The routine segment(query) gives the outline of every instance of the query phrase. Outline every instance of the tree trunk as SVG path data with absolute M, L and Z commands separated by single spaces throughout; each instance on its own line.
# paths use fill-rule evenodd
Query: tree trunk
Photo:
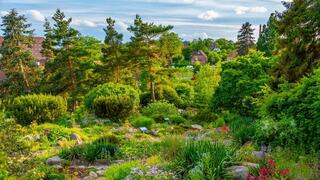
M 71 78 L 71 90 L 73 93 L 76 89 L 76 77 L 73 66 L 73 62 L 69 57 L 68 63 L 68 67 Z M 77 101 L 73 101 L 72 99 L 71 105 L 71 109 L 74 113 L 75 109 L 76 111 Z
M 24 67 L 20 59 L 19 65 L 21 70 L 22 76 L 23 74 L 23 78 L 25 89 L 25 91 L 28 93 L 30 93 L 30 86 L 26 73 L 24 69 Z

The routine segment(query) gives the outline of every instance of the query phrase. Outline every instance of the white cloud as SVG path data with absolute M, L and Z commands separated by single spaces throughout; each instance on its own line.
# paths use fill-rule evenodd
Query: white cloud
M 118 21 L 117 26 L 121 31 L 127 31 L 128 26 L 129 27 L 126 23 L 122 21 Z
M 207 12 L 201 13 L 198 17 L 198 18 L 206 20 L 211 20 L 220 16 L 219 13 L 216 12 L 212 10 L 208 10 L 210 11 L 205 11 Z
M 44 22 L 45 21 L 45 17 L 40 11 L 36 10 L 29 10 L 28 12 L 32 17 L 33 19 L 40 22 Z
M 8 14 L 8 12 L 6 11 L 0 11 L 0 16 L 4 16 Z
M 248 13 L 248 12 L 253 13 L 264 13 L 268 11 L 267 8 L 263 7 L 264 6 L 248 7 L 243 6 L 239 6 L 234 9 L 234 10 L 237 15 L 240 15 Z
M 82 20 L 74 19 L 71 24 L 76 26 L 91 27 L 97 27 L 97 24 L 95 22 L 88 20 Z

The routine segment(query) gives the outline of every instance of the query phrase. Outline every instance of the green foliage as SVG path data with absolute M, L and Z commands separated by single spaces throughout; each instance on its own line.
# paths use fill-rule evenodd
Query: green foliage
M 138 161 L 127 161 L 129 162 L 119 163 L 121 164 L 116 164 L 109 166 L 105 172 L 105 178 L 108 180 L 121 180 L 125 179 L 125 177 L 129 175 L 131 171 L 131 169 L 138 166 L 140 162 Z
M 280 13 L 276 21 L 277 31 L 279 35 L 277 51 L 279 56 L 279 61 L 273 70 L 274 87 L 275 86 L 286 81 L 290 83 L 296 83 L 302 78 L 310 73 L 319 66 L 319 60 L 320 56 L 318 35 L 319 35 L 318 29 L 320 22 L 320 14 L 319 10 L 320 6 L 320 2 L 318 1 L 306 0 L 308 1 L 300 0 L 295 0 L 289 3 L 284 3 L 286 10 L 282 13 Z
M 270 57 L 276 49 L 276 45 L 278 37 L 278 33 L 277 32 L 275 23 L 276 19 L 276 17 L 274 13 L 273 12 L 270 16 L 267 26 L 265 26 L 264 24 L 262 33 L 257 42 L 257 50 L 258 50 L 265 53 L 265 55 Z
M 143 116 L 138 116 L 140 117 L 136 117 L 131 120 L 131 123 L 135 128 L 146 127 L 149 129 L 151 129 L 151 126 L 156 122 L 151 118 Z
M 161 122 L 162 120 L 163 122 L 163 118 L 166 118 L 170 116 L 171 115 L 176 115 L 178 114 L 178 110 L 177 109 L 174 105 L 164 101 L 158 101 L 150 104 L 146 107 L 142 109 L 142 114 L 146 116 L 150 117 Z
M 243 24 L 241 29 L 239 30 L 237 38 L 238 39 L 237 43 L 238 47 L 238 54 L 241 55 L 245 55 L 249 53 L 249 49 L 254 47 L 255 43 L 254 33 L 254 29 L 250 27 L 252 26 L 249 22 L 245 22 L 247 23 Z
M 216 112 L 220 112 L 229 111 L 229 112 L 245 116 L 251 116 L 255 114 L 255 110 L 256 106 L 253 102 L 253 98 L 258 96 L 258 92 L 262 89 L 260 88 L 269 81 L 269 77 L 267 73 L 272 63 L 272 59 L 264 57 L 262 53 L 257 52 L 253 52 L 246 56 L 242 56 L 237 59 L 233 61 L 229 61 L 222 64 L 221 82 L 219 86 L 216 90 L 213 96 L 210 107 L 212 111 Z
M 128 96 L 111 96 L 109 97 L 103 96 L 99 97 L 98 97 L 94 100 L 93 105 L 94 112 L 98 117 L 107 118 L 115 121 L 125 119 L 131 115 L 135 109 L 133 99 Z
M 175 89 L 181 100 L 181 105 L 179 105 L 183 107 L 190 106 L 191 106 L 193 102 L 195 94 L 193 86 L 190 85 L 186 83 L 181 83 L 177 85 L 176 84 Z
M 274 93 L 265 99 L 260 111 L 262 119 L 259 124 L 258 129 L 259 134 L 257 135 L 259 141 L 265 141 L 274 145 L 298 147 L 306 149 L 319 149 L 320 139 L 319 118 L 320 120 L 320 84 L 319 86 L 320 78 L 320 70 L 318 70 L 310 77 L 304 78 L 300 83 L 296 84 L 294 88 L 288 89 L 278 93 Z
M 221 64 L 220 62 L 213 68 L 209 65 L 202 66 L 196 76 L 196 79 L 194 83 L 195 97 L 195 105 L 198 107 L 205 108 L 209 106 L 210 99 L 211 99 L 214 92 L 219 85 L 221 78 L 220 74 L 221 72 Z
M 168 102 L 176 105 L 177 107 L 181 102 L 181 100 L 175 89 L 167 85 L 160 85 L 162 86 L 157 86 L 156 94 L 156 98 L 157 100 L 161 100 L 168 101 Z
M 26 179 L 29 180 L 39 180 L 48 179 L 61 180 L 65 180 L 67 178 L 64 174 L 60 173 L 53 167 L 45 165 L 41 165 L 33 169 L 28 171 L 26 175 Z
M 85 104 L 88 109 L 95 112 L 99 116 L 108 118 L 114 120 L 124 119 L 131 115 L 137 108 L 139 104 L 139 96 L 138 92 L 131 87 L 126 85 L 110 83 L 100 85 L 93 89 L 86 95 L 85 100 Z
M 168 61 L 169 66 L 170 65 L 173 63 L 173 59 L 178 56 L 181 55 L 182 51 L 183 44 L 177 33 L 171 32 L 167 32 L 163 34 L 162 34 L 159 40 L 161 56 Z
M 57 118 L 66 112 L 67 109 L 65 100 L 61 97 L 57 96 L 46 95 L 38 94 L 40 95 L 33 94 L 35 95 L 30 95 L 22 96 L 15 98 L 11 106 L 10 105 L 10 110 L 14 116 L 17 120 L 18 123 L 24 125 L 28 125 L 32 123 L 32 122 L 36 122 L 39 124 L 47 122 L 52 122 Z
M 241 117 L 240 119 L 235 120 L 230 123 L 230 133 L 235 141 L 242 145 L 246 143 L 247 142 L 252 141 L 255 134 L 255 121 L 254 121 L 250 118 Z
M 184 124 L 186 121 L 186 119 L 179 115 L 171 115 L 173 116 L 169 116 L 169 119 L 170 123 L 175 124 Z
M 233 149 L 222 144 L 215 143 L 208 141 L 189 141 L 184 146 L 177 156 L 174 162 L 174 166 L 177 172 L 181 175 L 185 177 L 202 177 L 199 179 L 213 179 L 211 178 L 218 179 L 225 176 L 225 168 L 231 165 L 236 161 L 235 151 Z
M 89 143 L 78 145 L 68 149 L 63 149 L 59 154 L 60 157 L 64 159 L 71 160 L 76 159 L 85 160 L 89 162 L 94 162 L 95 160 L 102 159 L 108 159 L 114 157 L 118 150 L 118 148 L 116 145 L 102 139 L 99 139 L 95 141 L 90 143 Z
M 217 114 L 213 112 L 208 109 L 200 109 L 199 112 L 197 112 L 195 116 L 192 117 L 195 122 L 200 122 L 198 123 L 205 122 L 212 122 L 216 120 L 217 118 L 218 120 L 218 118 Z

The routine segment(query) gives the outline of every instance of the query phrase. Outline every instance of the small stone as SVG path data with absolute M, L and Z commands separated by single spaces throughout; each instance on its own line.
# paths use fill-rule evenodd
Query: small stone
M 250 168 L 259 168 L 259 164 L 252 163 L 248 162 L 244 162 L 243 164 L 242 162 L 242 165 L 247 167 Z
M 224 140 L 223 139 L 223 144 L 228 145 L 230 145 L 234 142 L 232 140 L 228 139 Z
M 97 173 L 96 173 L 92 171 L 89 173 L 89 177 L 90 176 L 94 178 L 97 178 L 98 177 Z
M 65 159 L 63 159 L 58 156 L 54 156 L 54 157 L 48 159 L 47 162 L 48 165 L 61 165 L 64 160 Z
M 100 170 L 96 172 L 98 176 L 104 176 L 104 172 L 106 172 L 104 170 Z
M 145 127 L 141 127 L 139 128 L 141 132 L 146 133 L 148 130 L 149 129 Z
M 191 125 L 191 127 L 194 131 L 195 130 L 201 131 L 202 130 L 202 126 L 200 125 L 194 124 L 196 125 Z
M 265 159 L 266 155 L 264 151 L 253 151 L 253 155 L 258 159 L 261 160 Z
M 228 174 L 232 175 L 235 180 L 247 180 L 249 173 L 249 169 L 247 167 L 243 166 L 232 166 L 228 168 L 227 167 Z
M 73 133 L 70 135 L 70 139 L 73 140 L 75 140 L 77 144 L 82 144 L 82 138 L 80 137 L 81 136 L 75 133 Z

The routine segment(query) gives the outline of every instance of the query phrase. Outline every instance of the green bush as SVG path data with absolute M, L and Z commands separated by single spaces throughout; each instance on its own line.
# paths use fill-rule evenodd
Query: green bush
M 118 151 L 118 147 L 116 145 L 103 140 L 98 140 L 91 143 L 83 144 L 75 146 L 74 147 L 62 150 L 58 155 L 64 159 L 70 160 L 77 159 L 85 160 L 89 162 L 94 162 L 95 160 L 102 159 L 108 159 L 114 157 L 117 151 Z
M 177 115 L 171 115 L 173 116 L 169 116 L 169 121 L 173 124 L 184 124 L 186 121 L 186 119 L 181 116 Z
M 142 110 L 143 115 L 150 117 L 158 121 L 163 121 L 163 119 L 168 117 L 172 115 L 176 115 L 178 114 L 178 110 L 177 109 L 174 105 L 164 101 L 158 101 L 150 104 Z
M 238 160 L 235 153 L 235 150 L 222 144 L 214 143 L 210 141 L 188 141 L 184 146 L 178 154 L 174 162 L 174 166 L 177 172 L 184 177 L 190 178 L 194 177 L 198 177 L 200 179 L 219 179 L 225 177 L 226 173 L 225 168 L 231 166 L 234 162 Z
M 112 120 L 125 119 L 137 109 L 139 105 L 139 93 L 130 86 L 120 84 L 109 83 L 100 85 L 95 88 L 88 93 L 85 98 L 85 107 L 91 111 L 96 113 L 96 115 L 104 118 L 108 118 Z
M 30 95 L 22 96 L 15 98 L 11 106 L 10 105 L 10 110 L 14 116 L 16 118 L 18 123 L 24 125 L 29 125 L 34 121 L 40 124 L 47 122 L 54 122 L 54 120 L 63 114 L 65 114 L 67 110 L 66 102 L 63 98 L 58 96 L 45 95 L 39 94 L 40 95 L 33 94 L 35 95 Z
M 320 82 L 320 68 L 312 76 L 304 78 L 300 83 L 296 84 L 294 88 L 282 90 L 282 92 L 270 94 L 263 102 L 260 111 L 260 115 L 262 119 L 257 126 L 257 141 L 261 142 L 261 141 L 272 144 L 276 146 L 288 147 L 286 146 L 302 148 L 306 150 L 320 150 Z
M 160 85 L 162 86 L 157 86 L 156 93 L 156 99 L 159 100 L 164 100 L 168 102 L 176 105 L 177 107 L 181 102 L 181 100 L 179 96 L 175 90 L 175 89 L 167 85 Z
M 146 128 L 151 129 L 151 126 L 156 122 L 151 118 L 143 116 L 138 116 L 140 117 L 137 117 L 131 120 L 131 124 L 136 128 L 143 127 L 148 127 Z
M 216 114 L 207 109 L 201 109 L 194 117 L 193 115 L 193 120 L 197 122 L 211 122 L 215 121 L 218 117 Z
M 118 120 L 125 119 L 131 115 L 134 112 L 135 108 L 134 102 L 132 100 L 129 96 L 112 96 L 108 97 L 102 96 L 104 97 L 98 97 L 94 100 L 93 105 L 94 110 L 95 114 L 99 117 L 106 118 L 110 119 L 114 121 Z
M 230 132 L 233 137 L 234 140 L 242 145 L 246 143 L 247 142 L 252 141 L 255 134 L 255 121 L 250 118 L 246 118 L 242 117 L 242 118 L 231 122 L 230 125 Z
M 33 169 L 28 171 L 26 175 L 26 179 L 29 180 L 38 180 L 49 179 L 60 180 L 64 180 L 68 178 L 64 175 L 65 174 L 60 173 L 53 167 L 45 165 L 41 165 L 37 167 L 36 167 Z
M 181 102 L 180 106 L 184 107 L 191 106 L 193 102 L 195 94 L 193 86 L 190 85 L 186 83 L 181 83 L 176 86 L 175 85 L 175 89 L 181 100 Z
M 105 178 L 108 180 L 121 180 L 125 179 L 125 177 L 129 175 L 131 171 L 131 169 L 138 166 L 139 165 L 139 161 L 130 161 L 128 162 L 121 163 L 119 164 L 115 164 L 108 167 L 105 172 Z

